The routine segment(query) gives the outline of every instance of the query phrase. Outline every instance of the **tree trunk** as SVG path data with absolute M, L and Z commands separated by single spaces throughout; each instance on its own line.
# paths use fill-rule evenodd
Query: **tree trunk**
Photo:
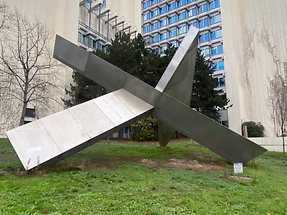
M 24 120 L 26 112 L 28 101 L 27 102 L 28 83 L 27 85 L 28 81 L 28 73 L 26 73 L 25 76 L 25 81 L 26 79 L 25 85 L 23 99 L 23 105 L 20 121 L 19 126 L 23 125 L 24 124 Z
M 27 106 L 27 102 L 24 102 L 23 105 L 21 116 L 19 126 L 23 125 L 24 124 L 24 120 Z
M 285 155 L 285 142 L 284 135 L 284 131 L 282 129 L 282 134 L 283 148 L 283 152 Z

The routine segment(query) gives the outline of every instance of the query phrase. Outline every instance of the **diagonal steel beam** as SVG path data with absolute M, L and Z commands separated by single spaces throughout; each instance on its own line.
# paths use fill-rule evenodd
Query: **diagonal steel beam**
M 123 88 L 124 89 L 137 97 L 155 107 L 151 114 L 171 127 L 181 132 L 229 161 L 234 163 L 239 162 L 246 163 L 257 156 L 265 152 L 265 149 L 249 140 L 223 126 L 211 119 L 191 109 L 191 108 L 172 97 L 150 86 L 120 69 L 64 39 L 57 35 L 55 44 L 54 57 L 97 83 L 111 91 Z
M 165 71 L 155 88 L 161 92 L 163 92 L 168 95 L 189 106 L 190 105 L 194 74 L 196 58 L 198 43 L 199 31 L 200 30 L 194 27 L 191 27 L 182 42 Z M 159 142 L 161 146 L 166 146 L 167 144 L 173 136 L 176 130 L 162 122 L 163 121 L 158 121 Z
M 124 128 L 149 114 L 153 107 L 123 89 L 121 89 L 65 110 L 38 120 L 6 132 L 6 133 L 16 152 L 21 162 L 26 170 L 32 169 L 38 166 L 50 166 L 76 153 Z

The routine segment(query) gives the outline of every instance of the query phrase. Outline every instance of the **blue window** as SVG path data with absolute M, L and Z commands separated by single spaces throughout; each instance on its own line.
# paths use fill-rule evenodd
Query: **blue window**
M 178 7 L 182 6 L 186 4 L 186 0 L 179 0 L 177 3 L 177 7 Z
M 220 0 L 213 0 L 215 1 L 211 1 L 209 5 L 210 9 L 212 9 L 220 6 Z
M 178 34 L 182 34 L 187 32 L 187 26 L 183 26 L 179 28 L 178 33 Z
M 169 11 L 175 9 L 176 7 L 176 3 L 175 2 L 171 3 L 169 6 L 168 4 L 168 9 Z
M 181 13 L 178 15 L 178 20 L 181 20 L 186 18 L 186 12 L 185 11 Z
M 191 26 L 198 27 L 198 25 L 197 21 L 194 22 L 189 25 L 189 29 Z
M 153 30 L 159 28 L 159 22 L 158 21 L 154 23 L 153 26 Z
M 221 20 L 221 16 L 219 13 L 218 15 L 212 16 L 210 19 L 210 24 L 217 23 L 215 22 L 220 22 Z
M 160 10 L 160 14 L 166 13 L 167 11 L 167 6 L 163 6 L 165 7 L 160 8 L 159 12 Z
M 170 33 L 169 37 L 177 36 L 177 29 L 174 29 L 170 31 Z
M 168 19 L 166 18 L 162 20 L 161 19 L 160 26 L 162 27 L 167 25 L 168 23 Z
M 209 41 L 209 33 L 204 34 L 200 35 L 199 40 L 201 42 Z
M 188 15 L 190 17 L 196 15 L 197 15 L 197 9 L 195 8 L 191 8 L 193 9 L 189 10 Z
M 222 37 L 222 30 L 220 30 L 222 29 L 211 32 L 211 39 L 213 39 L 217 38 Z
M 146 26 L 145 26 L 143 30 L 144 32 L 145 33 L 150 31 L 150 25 Z
M 151 14 L 151 17 L 155 17 L 155 16 L 159 15 L 159 9 L 154 10 Z
M 203 49 L 201 52 L 202 55 L 206 57 L 209 56 L 210 56 L 210 48 L 205 48 L 207 49 Z
M 160 35 L 160 40 L 164 40 L 168 38 L 168 34 L 169 33 L 165 32 L 161 34 Z
M 146 1 L 148 2 L 143 3 L 143 7 L 144 9 L 150 6 L 150 1 Z
M 144 21 L 150 19 L 150 13 L 149 12 L 143 16 L 143 19 Z
M 170 24 L 176 22 L 177 22 L 177 15 L 175 15 L 169 18 L 169 22 Z
M 223 45 L 218 45 L 220 46 L 213 47 L 212 50 L 212 55 L 223 53 Z
M 207 2 L 206 4 L 200 5 L 199 8 L 199 13 L 200 13 L 204 12 L 208 10 L 207 6 Z
M 159 35 L 155 35 L 153 38 L 153 42 L 158 42 L 159 40 Z
M 220 70 L 224 69 L 224 61 L 219 61 L 221 62 L 217 62 L 213 64 L 214 70 Z
M 152 2 L 150 4 L 152 5 L 158 3 L 158 0 L 153 0 L 149 1 Z
M 225 77 L 223 77 L 219 79 L 220 81 L 219 82 L 219 86 L 225 86 Z
M 224 69 L 224 61 L 220 61 L 219 63 L 218 61 L 218 69 L 220 70 Z
M 223 53 L 223 45 L 219 45 L 218 47 L 217 45 L 217 49 L 218 53 Z
M 199 21 L 199 27 L 209 26 L 208 25 L 208 18 L 206 18 L 204 19 Z

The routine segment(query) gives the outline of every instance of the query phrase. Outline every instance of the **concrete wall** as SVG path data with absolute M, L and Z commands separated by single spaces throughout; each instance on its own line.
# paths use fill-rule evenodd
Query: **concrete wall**
M 234 107 L 228 108 L 229 125 L 231 129 L 241 134 L 241 123 L 245 121 L 250 121 L 261 122 L 266 129 L 266 136 L 275 136 L 273 123 L 270 116 L 270 109 L 268 106 L 268 89 L 269 83 L 268 79 L 271 78 L 276 70 L 283 71 L 283 63 L 287 61 L 287 27 L 286 23 L 287 17 L 287 4 L 286 0 L 278 0 L 274 1 L 268 0 L 221 0 L 221 4 L 224 56 L 225 65 L 226 87 L 227 96 Z
M 136 26 L 137 32 L 140 33 L 141 33 L 142 27 L 141 29 L 142 21 L 142 14 L 141 16 L 142 11 L 142 7 L 141 0 L 116 0 L 107 0 L 107 4 L 110 5 L 112 11 L 117 11 L 118 16 L 120 17 L 124 17 L 126 22 L 130 22 L 132 29 Z
M 32 20 L 36 17 L 43 23 L 52 31 L 53 37 L 50 43 L 51 50 L 55 49 L 54 48 L 54 41 L 56 34 L 58 34 L 67 39 L 77 44 L 78 30 L 79 1 L 77 0 L 24 0 L 0 0 L 0 3 L 6 3 L 12 12 L 16 9 L 22 14 L 24 14 Z M 64 87 L 66 84 L 68 87 L 72 80 L 71 73 L 72 75 L 72 70 L 64 66 L 62 70 L 62 76 L 60 79 L 60 83 L 63 88 L 60 94 L 54 95 L 58 100 L 65 96 Z M 12 122 L 0 122 L 10 126 L 6 130 L 16 126 L 19 122 L 15 120 Z M 54 106 L 54 112 L 61 111 L 64 107 L 62 103 L 61 104 L 55 103 Z M 46 110 L 42 112 L 39 115 L 43 116 L 53 113 L 51 111 Z M 0 136 L 6 131 L 0 128 Z
M 266 137 L 262 138 L 247 138 L 259 145 L 263 147 L 269 151 L 282 152 L 283 152 L 283 142 L 282 137 Z M 285 153 L 287 149 L 286 143 L 287 139 L 286 136 L 285 138 L 284 136 L 285 144 Z

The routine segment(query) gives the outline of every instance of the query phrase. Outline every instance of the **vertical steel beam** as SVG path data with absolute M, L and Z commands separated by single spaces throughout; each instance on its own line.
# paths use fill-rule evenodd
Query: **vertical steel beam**
M 100 35 L 100 25 L 101 11 L 101 4 L 99 4 L 99 13 L 98 20 L 99 18 L 98 24 L 99 22 L 98 32 L 99 37 Z
M 115 19 L 115 35 L 117 32 L 117 16 Z
M 107 27 L 107 41 L 109 41 L 109 12 L 108 10 L 108 14 Z
M 89 0 L 89 32 L 91 29 L 91 12 L 92 14 L 91 8 L 92 0 Z M 90 42 L 91 38 L 90 37 L 90 33 L 88 36 L 88 48 L 90 48 Z

